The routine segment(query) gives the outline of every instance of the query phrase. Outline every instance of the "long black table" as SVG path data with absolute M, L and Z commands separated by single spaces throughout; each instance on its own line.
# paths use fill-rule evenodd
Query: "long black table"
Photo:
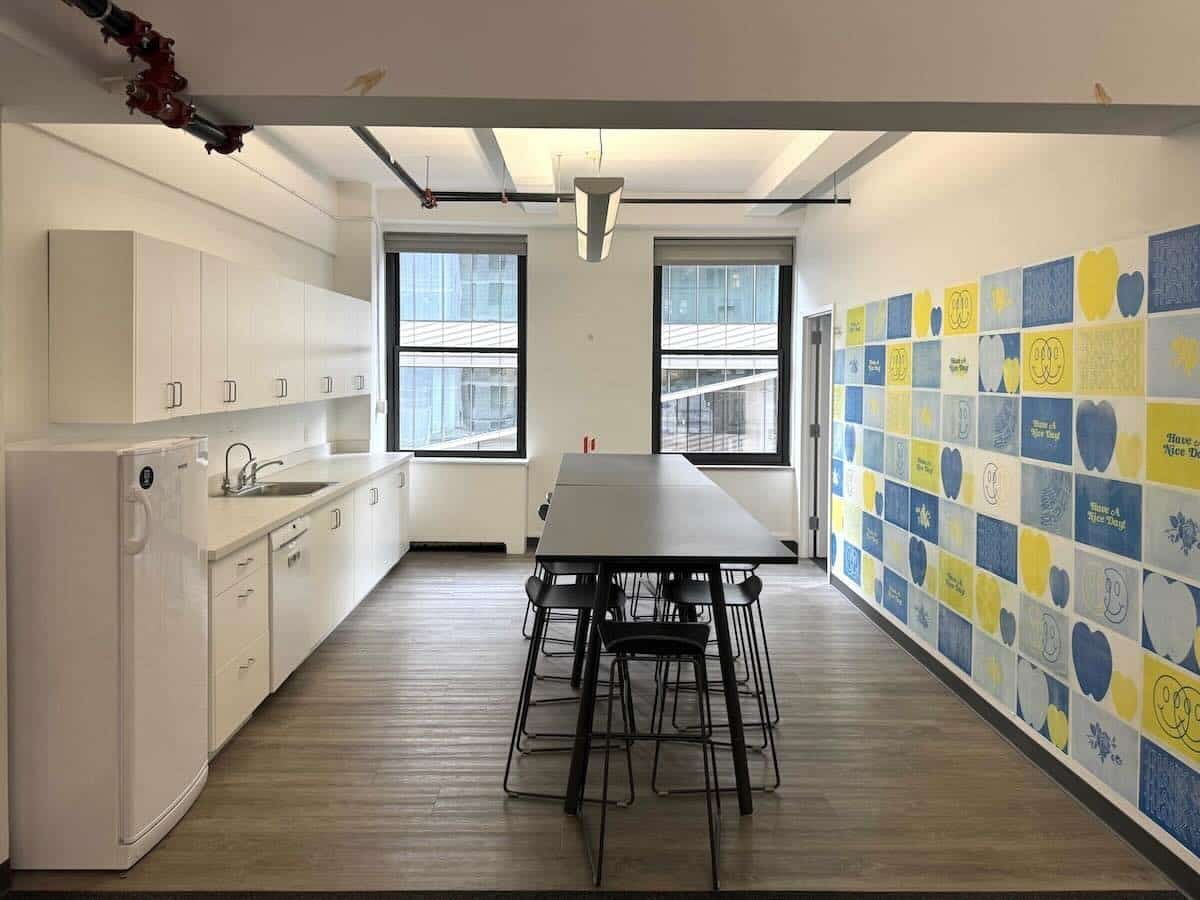
M 709 582 L 741 814 L 751 814 L 753 807 L 741 713 L 720 566 L 724 562 L 757 563 L 796 563 L 796 555 L 779 542 L 762 524 L 682 456 L 638 454 L 565 454 L 536 556 L 539 562 L 585 562 L 597 565 L 595 604 L 591 616 L 578 717 L 565 803 L 567 813 L 577 813 L 588 763 L 588 736 L 594 713 L 600 654 L 598 624 L 605 613 L 606 587 L 615 573 L 627 571 L 706 575 Z

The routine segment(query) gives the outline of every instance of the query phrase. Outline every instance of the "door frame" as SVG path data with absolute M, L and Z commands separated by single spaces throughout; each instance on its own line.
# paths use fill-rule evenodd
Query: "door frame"
M 827 305 L 815 309 L 802 317 L 797 331 L 799 350 L 796 432 L 794 446 L 799 448 L 796 461 L 797 499 L 798 503 L 797 528 L 798 544 L 801 558 L 826 559 L 829 510 L 829 481 L 831 438 L 831 390 L 833 367 L 833 306 Z M 821 331 L 822 339 L 818 352 L 814 352 L 812 336 L 823 320 L 827 323 Z M 821 521 L 821 528 L 814 532 L 809 526 L 809 519 L 815 508 Z M 808 426 L 814 422 L 821 423 L 820 437 L 815 441 L 810 435 Z M 821 406 L 817 411 L 818 393 Z

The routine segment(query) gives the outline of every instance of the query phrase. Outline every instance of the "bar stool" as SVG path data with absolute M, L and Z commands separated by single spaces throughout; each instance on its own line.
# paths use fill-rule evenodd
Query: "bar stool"
M 751 683 L 750 690 L 758 710 L 758 721 L 744 721 L 744 729 L 761 728 L 763 742 L 758 749 L 770 751 L 774 783 L 755 786 L 754 790 L 772 792 L 782 784 L 773 728 L 779 719 L 772 716 L 768 699 L 769 662 L 764 667 L 764 653 L 759 644 L 759 637 L 764 631 L 759 600 L 763 581 L 756 575 L 751 574 L 743 581 L 725 585 L 725 603 L 734 631 L 745 635 L 745 648 Z M 706 608 L 712 613 L 710 588 L 707 581 L 674 578 L 669 581 L 663 591 L 667 602 L 677 607 L 683 618 L 695 618 L 696 610 Z M 656 755 L 652 776 L 652 789 L 661 794 L 698 792 L 699 788 L 661 789 L 657 785 L 658 759 Z M 682 690 L 700 689 L 698 685 L 682 682 L 677 667 L 675 682 L 675 708 Z M 655 728 L 662 729 L 665 715 L 665 695 L 664 704 L 655 707 L 652 718 Z M 669 682 L 669 664 L 660 675 L 664 683 Z M 711 728 L 728 727 L 718 723 L 710 723 Z M 678 727 L 673 706 L 672 724 Z
M 563 800 L 566 795 L 524 791 L 509 786 L 514 753 L 529 754 L 570 752 L 574 733 L 558 732 L 531 733 L 527 731 L 528 714 L 531 707 L 540 703 L 579 702 L 576 695 L 532 701 L 533 684 L 538 679 L 537 666 L 541 639 L 553 613 L 564 611 L 575 613 L 592 610 L 595 602 L 595 584 L 553 585 L 532 576 L 527 579 L 525 587 L 529 604 L 535 611 L 534 623 L 513 725 L 503 783 L 504 792 L 510 797 Z M 633 730 L 632 693 L 623 688 L 620 704 L 624 731 Z M 625 596 L 619 588 L 612 584 L 608 607 L 610 612 L 619 617 L 624 616 Z M 522 737 L 529 739 L 561 739 L 567 743 L 544 747 L 522 746 Z M 631 747 L 627 745 L 626 750 L 629 779 L 629 798 L 622 803 L 631 803 L 634 798 Z
M 629 622 L 605 620 L 598 625 L 603 649 L 614 654 L 609 671 L 605 747 L 600 804 L 600 825 L 597 850 L 593 855 L 591 838 L 582 806 L 578 817 L 584 836 L 595 887 L 601 885 L 609 803 L 608 796 L 611 750 L 614 742 L 654 741 L 656 760 L 662 743 L 689 743 L 699 745 L 702 750 L 712 885 L 719 890 L 720 788 L 711 724 L 711 706 L 707 682 L 705 653 L 709 630 L 708 624 L 671 622 Z M 654 661 L 658 666 L 666 663 L 691 664 L 697 689 L 697 707 L 701 727 L 693 734 L 663 732 L 661 728 L 649 733 L 632 731 L 626 726 L 622 733 L 613 733 L 614 690 L 631 694 L 628 663 L 633 660 Z M 665 703 L 665 680 L 658 680 L 654 704 Z M 589 746 L 596 734 L 594 730 L 588 734 Z
M 574 577 L 576 583 L 588 580 L 597 573 L 595 564 L 570 562 L 549 562 L 540 564 L 535 562 L 534 575 L 545 579 L 554 585 L 562 577 Z M 572 655 L 573 651 L 546 651 L 544 644 L 550 643 L 575 645 L 582 638 L 579 633 L 578 616 L 571 614 L 561 614 L 550 617 L 549 622 L 576 620 L 576 635 L 574 640 L 547 636 L 549 631 L 543 638 L 543 651 L 549 656 L 559 656 Z M 548 492 L 543 503 L 538 507 L 537 514 L 544 523 L 547 517 L 553 492 Z M 533 609 L 533 604 L 527 604 L 522 627 L 522 636 L 528 639 L 532 636 L 528 631 L 530 613 Z

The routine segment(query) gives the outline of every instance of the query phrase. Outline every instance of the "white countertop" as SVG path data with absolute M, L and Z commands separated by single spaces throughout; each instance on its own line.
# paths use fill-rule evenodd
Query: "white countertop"
M 410 460 L 413 454 L 405 452 L 336 454 L 296 465 L 262 479 L 262 483 L 300 481 L 324 481 L 336 483 L 311 495 L 291 497 L 210 497 L 208 505 L 208 559 L 213 560 L 223 557 L 249 542 L 259 538 L 291 520 L 314 510 L 363 483 Z

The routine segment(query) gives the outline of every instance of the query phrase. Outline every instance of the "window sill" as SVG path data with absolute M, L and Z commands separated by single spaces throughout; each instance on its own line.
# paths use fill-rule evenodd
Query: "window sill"
M 414 456 L 412 461 L 417 464 L 450 465 L 514 466 L 526 467 L 529 462 L 528 458 L 497 458 L 493 459 L 477 457 L 426 457 Z

